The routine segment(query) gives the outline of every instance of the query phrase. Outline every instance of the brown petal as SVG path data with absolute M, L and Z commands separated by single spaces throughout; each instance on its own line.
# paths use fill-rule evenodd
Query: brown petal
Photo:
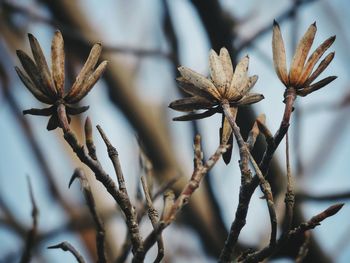
M 226 81 L 226 77 L 223 66 L 222 65 L 221 60 L 214 50 L 210 49 L 209 60 L 209 66 L 211 78 L 214 84 L 221 94 L 224 94 L 227 82 Z
M 90 75 L 95 67 L 101 53 L 102 47 L 100 43 L 98 43 L 93 46 L 87 59 L 83 67 L 77 77 L 71 89 L 68 93 L 66 97 L 67 98 L 72 99 L 79 94 L 82 88 L 83 84 L 83 83 Z
M 241 93 L 243 96 L 249 92 L 254 86 L 256 83 L 258 79 L 258 76 L 256 75 L 252 75 L 254 76 L 249 77 L 247 82 L 244 88 L 241 92 Z
M 229 88 L 227 91 L 226 97 L 230 100 L 234 100 L 239 98 L 242 96 L 240 92 L 241 89 L 243 84 L 244 86 L 248 79 L 247 74 L 249 62 L 249 58 L 248 55 L 244 57 L 243 57 L 237 65 L 235 69 L 231 83 Z
M 178 69 L 182 77 L 187 81 L 191 83 L 200 89 L 207 92 L 214 99 L 220 100 L 220 95 L 214 84 L 211 81 L 200 74 L 186 67 L 182 66 L 178 68 Z
M 223 159 L 226 164 L 228 164 L 230 161 L 232 153 L 233 148 L 232 141 L 233 143 L 233 138 L 232 129 L 226 117 L 223 114 L 222 125 L 220 129 L 220 144 L 231 144 L 231 146 L 225 154 L 223 154 Z M 232 116 L 236 119 L 237 112 L 237 108 L 235 107 L 231 107 L 230 109 Z
M 337 78 L 337 76 L 330 76 L 328 77 L 323 79 L 306 88 L 298 90 L 297 91 L 297 95 L 304 96 L 305 96 L 324 87 Z
M 65 77 L 64 70 L 65 57 L 64 46 L 64 41 L 61 33 L 58 29 L 56 31 L 53 38 L 51 47 L 52 67 L 52 74 L 54 83 L 56 88 L 59 95 L 59 97 L 63 97 L 64 93 L 64 81 Z
M 32 81 L 32 80 L 25 75 L 18 67 L 15 67 L 15 69 L 19 77 L 23 83 L 27 88 L 34 96 L 36 98 L 40 101 L 44 103 L 51 104 L 54 102 L 48 97 L 39 89 L 36 86 Z
M 52 95 L 46 89 L 43 82 L 36 65 L 32 59 L 24 52 L 21 50 L 17 50 L 16 53 L 24 69 L 36 87 L 42 91 L 48 98 Z
M 217 112 L 215 109 L 211 109 L 201 113 L 195 113 L 181 116 L 173 118 L 173 121 L 187 121 L 201 119 L 212 116 L 214 114 Z
M 291 65 L 289 75 L 289 85 L 294 86 L 296 85 L 302 71 L 304 67 L 305 61 L 311 47 L 317 30 L 316 23 L 313 23 L 308 29 L 300 41 L 296 49 Z
M 74 107 L 72 106 L 66 105 L 66 111 L 68 115 L 77 115 L 82 113 L 88 110 L 89 108 L 89 106 Z
M 68 97 L 65 99 L 67 102 L 74 103 L 78 102 L 80 100 L 88 94 L 94 86 L 96 82 L 97 82 L 104 72 L 108 64 L 108 61 L 103 61 L 96 69 L 92 75 L 88 77 L 88 79 L 83 83 L 81 88 L 79 91 L 79 93 L 72 97 Z
M 207 109 L 212 107 L 213 105 L 211 102 L 201 97 L 187 97 L 189 98 L 185 98 L 177 100 L 176 100 L 170 103 L 169 107 L 175 110 L 182 111 L 190 111 L 202 109 Z
M 213 101 L 213 96 L 205 90 L 201 89 L 198 87 L 187 81 L 182 77 L 178 77 L 176 80 L 180 88 L 188 94 L 194 96 L 199 96 L 205 98 L 210 101 Z
M 284 85 L 288 85 L 288 78 L 286 62 L 286 55 L 284 43 L 280 29 L 279 25 L 274 19 L 273 30 L 272 46 L 273 56 L 273 60 L 276 73 L 279 78 Z
M 310 75 L 315 65 L 327 49 L 332 45 L 335 40 L 336 37 L 334 35 L 323 42 L 312 54 L 309 58 L 304 68 L 301 76 L 298 81 L 298 85 L 300 85 L 302 86 L 303 84 L 307 79 Z
M 55 97 L 57 96 L 57 92 L 55 87 L 54 87 L 48 65 L 40 45 L 36 38 L 31 34 L 28 34 L 28 36 L 31 48 L 35 62 L 41 78 L 46 89 L 51 96 Z
M 34 108 L 22 111 L 24 115 L 28 114 L 31 115 L 44 116 L 48 116 L 52 115 L 55 111 L 54 112 L 54 108 L 52 105 L 51 107 L 42 109 L 38 109 Z
M 322 72 L 326 69 L 333 59 L 335 54 L 334 52 L 333 52 L 329 54 L 322 60 L 317 68 L 311 75 L 307 80 L 304 85 L 305 86 L 307 86 L 311 84 Z
M 231 58 L 227 49 L 223 47 L 223 48 L 220 49 L 220 53 L 219 56 L 221 60 L 222 65 L 226 76 L 226 80 L 228 84 L 228 86 L 231 82 L 233 75 L 233 69 L 232 62 Z
M 264 99 L 264 96 L 262 94 L 252 93 L 245 96 L 240 100 L 236 103 L 241 106 L 246 105 L 248 105 L 256 103 Z
M 59 121 L 56 114 L 53 114 L 50 118 L 47 125 L 47 130 L 50 131 L 56 129 L 58 126 L 59 128 Z

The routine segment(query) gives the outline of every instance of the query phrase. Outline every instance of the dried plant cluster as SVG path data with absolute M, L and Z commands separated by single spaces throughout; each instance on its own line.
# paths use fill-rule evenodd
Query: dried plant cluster
M 239 194 L 239 205 L 218 262 L 260 262 L 275 254 L 292 238 L 316 227 L 322 221 L 338 212 L 343 204 L 334 205 L 302 224 L 296 226 L 292 224 L 293 217 L 294 195 L 292 179 L 289 162 L 288 131 L 293 107 L 297 96 L 306 96 L 328 84 L 337 77 L 332 76 L 314 83 L 315 79 L 323 72 L 333 59 L 334 51 L 326 56 L 313 72 L 315 66 L 321 57 L 334 41 L 336 37 L 331 37 L 324 42 L 307 58 L 316 33 L 316 24 L 312 24 L 300 41 L 296 50 L 288 74 L 287 71 L 285 49 L 279 25 L 274 21 L 272 45 L 274 66 L 278 77 L 286 88 L 284 101 L 285 111 L 278 131 L 273 135 L 265 123 L 265 115 L 260 115 L 256 120 L 247 139 L 243 139 L 236 121 L 236 117 L 239 107 L 257 103 L 265 97 L 261 94 L 250 92 L 258 80 L 258 76 L 248 76 L 249 56 L 243 57 L 234 69 L 228 50 L 222 47 L 218 55 L 213 49 L 209 55 L 210 78 L 208 78 L 184 66 L 178 67 L 181 77 L 177 79 L 179 86 L 190 96 L 171 102 L 169 108 L 189 114 L 173 119 L 179 121 L 187 121 L 209 117 L 216 113 L 223 114 L 220 141 L 217 150 L 204 162 L 199 135 L 194 139 L 194 168 L 191 177 L 179 193 L 175 193 L 171 189 L 175 179 L 163 186 L 158 193 L 153 195 L 149 181 L 152 177 L 152 167 L 146 156 L 147 177 L 141 177 L 145 200 L 143 209 L 137 212 L 129 197 L 117 151 L 99 125 L 97 128 L 105 144 L 117 178 L 117 185 L 103 168 L 98 158 L 92 134 L 93 130 L 91 121 L 88 117 L 85 122 L 85 144 L 81 144 L 70 127 L 70 116 L 86 111 L 89 107 L 77 107 L 73 105 L 87 95 L 106 68 L 108 62 L 104 61 L 96 67 L 102 48 L 100 43 L 94 45 L 86 62 L 71 88 L 66 92 L 64 86 L 65 75 L 64 70 L 64 45 L 61 33 L 56 31 L 52 43 L 52 67 L 50 71 L 39 44 L 33 35 L 28 35 L 34 60 L 21 50 L 17 54 L 25 72 L 16 67 L 19 77 L 30 92 L 41 102 L 51 105 L 49 108 L 24 110 L 24 114 L 51 116 L 47 128 L 51 130 L 58 127 L 62 129 L 64 138 L 82 163 L 86 165 L 114 199 L 123 213 L 128 230 L 128 239 L 116 262 L 125 261 L 131 249 L 133 262 L 143 262 L 148 251 L 156 243 L 158 247 L 158 253 L 155 262 L 160 262 L 166 252 L 162 238 L 162 231 L 175 220 L 178 213 L 190 200 L 203 178 L 223 155 L 227 164 L 231 155 L 224 157 L 226 153 L 232 149 L 232 137 L 236 139 L 240 154 L 241 186 Z M 235 253 L 239 235 L 245 223 L 250 200 L 257 187 L 261 188 L 267 205 L 271 224 L 271 233 L 269 243 L 264 247 L 255 251 L 249 250 L 239 254 Z M 286 156 L 287 161 L 286 220 L 281 235 L 277 236 L 278 225 L 273 195 L 270 184 L 266 177 L 273 155 L 285 136 L 287 144 Z M 85 198 L 96 227 L 96 246 L 99 262 L 107 262 L 105 247 L 105 231 L 103 223 L 97 211 L 94 199 L 87 178 L 82 169 L 77 168 L 74 173 L 69 185 L 77 178 L 81 183 Z M 259 134 L 265 137 L 267 145 L 262 159 L 258 162 L 251 154 Z M 48 247 L 52 249 L 58 248 L 72 253 L 78 262 L 85 262 L 79 252 L 67 241 Z M 146 211 L 153 226 L 153 231 L 144 238 L 140 232 L 140 221 Z M 158 212 L 153 205 L 154 198 L 164 194 L 164 207 L 162 213 Z M 30 235 L 35 235 L 37 215 L 37 210 L 32 193 L 34 227 Z M 300 258 L 306 255 L 307 239 L 300 249 Z M 31 251 L 29 245 L 25 251 Z
M 70 123 L 70 115 L 76 115 L 85 112 L 89 106 L 79 107 L 74 107 L 73 104 L 77 103 L 86 96 L 103 73 L 107 65 L 107 61 L 104 61 L 95 69 L 97 63 L 102 49 L 101 44 L 95 44 L 91 50 L 90 54 L 84 66 L 80 72 L 70 90 L 66 93 L 64 85 L 65 75 L 65 62 L 64 43 L 62 35 L 60 31 L 56 31 L 52 41 L 51 52 L 52 67 L 51 68 L 51 73 L 41 48 L 37 40 L 32 34 L 28 34 L 29 39 L 34 61 L 22 50 L 17 50 L 17 55 L 27 75 L 19 68 L 15 67 L 17 73 L 20 78 L 29 91 L 41 102 L 52 105 L 51 107 L 42 109 L 32 109 L 24 111 L 24 114 L 28 114 L 46 116 L 51 116 L 47 126 L 48 130 L 56 129 L 59 125 L 59 120 L 57 114 L 57 109 L 59 105 L 64 105 L 66 110 L 68 120 Z

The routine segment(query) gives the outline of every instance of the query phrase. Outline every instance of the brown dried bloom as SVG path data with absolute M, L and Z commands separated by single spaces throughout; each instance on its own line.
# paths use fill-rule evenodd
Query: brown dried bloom
M 251 104 L 255 103 L 263 99 L 263 95 L 249 92 L 259 78 L 255 75 L 248 78 L 247 70 L 248 72 L 249 57 L 245 56 L 237 65 L 234 72 L 230 56 L 226 48 L 221 48 L 219 56 L 214 50 L 210 51 L 209 59 L 210 73 L 210 78 L 207 78 L 200 74 L 190 69 L 183 66 L 178 68 L 181 75 L 177 80 L 179 86 L 191 96 L 171 102 L 169 107 L 177 111 L 190 112 L 201 110 L 206 110 L 201 113 L 190 113 L 190 114 L 174 118 L 175 121 L 184 121 L 204 118 L 212 115 L 218 112 L 222 112 L 221 104 L 228 103 L 234 107 Z
M 313 82 L 327 67 L 333 59 L 335 54 L 333 51 L 325 57 L 319 64 L 317 68 L 313 71 L 316 64 L 325 52 L 333 43 L 337 37 L 333 36 L 324 41 L 309 57 L 307 61 L 306 60 L 314 39 L 317 30 L 316 23 L 312 23 L 298 44 L 290 67 L 289 74 L 287 72 L 285 48 L 279 25 L 276 21 L 274 21 L 273 30 L 272 46 L 273 54 L 273 58 L 275 70 L 279 78 L 287 88 L 294 88 L 296 91 L 296 95 L 305 96 L 325 86 L 338 77 L 334 76 L 329 76 L 313 84 Z
M 256 75 L 249 77 L 247 72 L 249 63 L 249 56 L 244 56 L 233 71 L 232 61 L 226 48 L 221 48 L 219 55 L 213 50 L 210 51 L 209 58 L 210 78 L 206 78 L 200 74 L 182 66 L 178 68 L 181 75 L 177 80 L 178 84 L 184 91 L 190 95 L 189 97 L 177 100 L 170 103 L 169 107 L 177 111 L 190 112 L 189 114 L 174 118 L 175 121 L 185 121 L 205 118 L 217 113 L 222 113 L 222 107 L 224 104 L 229 105 L 231 113 L 235 118 L 238 106 L 247 105 L 258 102 L 264 98 L 262 94 L 253 93 L 249 93 L 255 84 L 258 78 Z M 232 143 L 232 130 L 227 120 L 223 114 L 222 122 L 222 126 L 220 130 L 220 144 Z M 228 163 L 231 157 L 232 149 L 231 147 L 223 156 L 225 162 Z M 204 110 L 204 112 L 195 112 L 199 110 Z
M 74 115 L 79 114 L 87 110 L 89 106 L 77 107 L 72 106 L 81 100 L 92 89 L 94 85 L 103 73 L 107 65 L 107 61 L 103 61 L 95 70 L 95 67 L 98 61 L 102 48 L 100 43 L 95 44 L 91 50 L 88 58 L 70 90 L 65 93 L 64 84 L 65 77 L 64 70 L 64 62 L 65 58 L 63 38 L 61 32 L 57 30 L 55 33 L 52 41 L 51 52 L 52 67 L 50 72 L 49 68 L 39 43 L 33 35 L 29 34 L 28 35 L 34 61 L 22 50 L 17 50 L 17 55 L 26 74 L 16 66 L 15 69 L 21 80 L 30 92 L 41 102 L 52 105 L 50 107 L 42 109 L 31 109 L 23 111 L 24 114 L 28 114 L 46 116 L 51 116 L 47 126 L 47 130 L 53 130 L 59 126 L 59 122 L 57 112 L 58 105 L 64 105 L 69 122 L 70 120 L 70 115 Z

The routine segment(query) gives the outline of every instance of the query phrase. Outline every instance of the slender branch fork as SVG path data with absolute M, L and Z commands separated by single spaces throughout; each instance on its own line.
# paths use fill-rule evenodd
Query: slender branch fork
M 224 102 L 222 105 L 223 110 L 226 117 L 228 119 L 240 148 L 242 181 L 239 197 L 239 203 L 236 212 L 235 220 L 232 223 L 229 234 L 226 240 L 225 245 L 221 253 L 219 261 L 222 262 L 230 262 L 233 258 L 234 250 L 241 230 L 245 224 L 250 200 L 256 188 L 259 184 L 264 194 L 267 201 L 272 229 L 271 232 L 270 242 L 267 247 L 258 252 L 255 252 L 253 257 L 257 259 L 256 254 L 260 257 L 260 255 L 264 258 L 272 252 L 276 244 L 276 230 L 277 226 L 276 215 L 274 209 L 273 199 L 270 186 L 265 178 L 273 155 L 279 144 L 288 130 L 289 124 L 294 102 L 296 98 L 296 92 L 294 88 L 289 88 L 285 95 L 285 108 L 283 118 L 281 122 L 280 127 L 273 138 L 273 143 L 268 143 L 268 146 L 259 165 L 257 165 L 254 159 L 251 155 L 240 133 L 239 128 L 230 114 L 229 108 L 229 104 Z M 249 157 L 255 170 L 256 176 L 252 178 L 246 176 L 248 168 L 246 163 L 248 158 Z M 242 163 L 246 165 L 246 167 L 242 167 Z
M 203 162 L 203 155 L 200 143 L 200 136 L 196 135 L 194 143 L 194 171 L 189 181 L 185 186 L 179 196 L 175 199 L 174 194 L 170 191 L 165 194 L 165 203 L 162 217 L 159 219 L 156 211 L 153 206 L 151 197 L 145 179 L 141 179 L 146 199 L 146 205 L 154 230 L 143 240 L 140 233 L 138 217 L 134 207 L 131 203 L 125 185 L 125 181 L 122 172 L 117 152 L 108 139 L 101 127 L 97 126 L 99 132 L 106 145 L 109 156 L 113 164 L 116 173 L 119 189 L 107 173 L 103 169 L 96 155 L 95 148 L 92 138 L 92 132 L 91 121 L 87 118 L 85 125 L 86 146 L 88 151 L 85 150 L 85 147 L 78 142 L 74 133 L 70 128 L 65 110 L 65 106 L 61 103 L 57 108 L 57 113 L 61 128 L 65 139 L 76 154 L 80 161 L 87 165 L 94 173 L 97 180 L 101 182 L 119 205 L 125 216 L 132 247 L 132 251 L 134 255 L 132 262 L 143 262 L 146 254 L 157 241 L 158 245 L 158 255 L 155 262 L 160 262 L 163 256 L 164 250 L 161 237 L 162 231 L 175 220 L 177 214 L 188 202 L 192 195 L 197 189 L 202 179 L 216 163 L 222 155 L 230 146 L 226 144 L 220 145 L 211 157 L 205 162 Z M 99 220 L 94 215 L 98 230 L 102 230 Z M 75 177 L 83 178 L 79 172 L 80 176 L 75 175 Z M 90 199 L 90 195 L 85 192 L 88 195 L 86 199 Z M 88 206 L 93 208 L 93 203 Z M 97 214 L 92 210 L 92 215 Z M 72 179 L 74 181 L 74 174 Z
M 133 247 L 132 251 L 136 255 L 143 255 L 142 251 L 143 249 L 143 244 L 139 229 L 139 225 L 137 221 L 137 215 L 135 209 L 131 203 L 123 184 L 121 183 L 125 180 L 121 181 L 122 175 L 117 168 L 116 171 L 117 177 L 119 181 L 119 188 L 118 190 L 114 182 L 104 170 L 96 157 L 91 150 L 95 147 L 89 146 L 90 155 L 87 153 L 83 145 L 78 142 L 75 135 L 71 130 L 68 121 L 64 105 L 60 104 L 57 108 L 57 112 L 61 128 L 64 134 L 65 139 L 76 154 L 80 161 L 87 165 L 94 173 L 97 180 L 100 181 L 115 200 L 123 212 L 126 218 L 126 222 Z M 107 138 L 99 127 L 100 132 L 107 146 L 110 158 L 111 158 L 114 165 L 120 161 L 116 161 L 117 156 L 116 151 L 111 148 L 112 147 Z M 138 260 L 142 261 L 143 257 Z M 91 137 L 89 133 L 87 137 Z M 86 131 L 91 130 L 87 128 Z M 90 156 L 92 155 L 96 160 Z M 118 168 L 118 166 L 114 167 Z

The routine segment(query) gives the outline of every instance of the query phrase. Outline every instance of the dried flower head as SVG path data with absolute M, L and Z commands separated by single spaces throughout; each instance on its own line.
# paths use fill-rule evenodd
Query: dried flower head
M 186 112 L 192 112 L 186 115 L 174 118 L 175 121 L 183 121 L 201 119 L 212 115 L 218 112 L 222 113 L 222 104 L 229 104 L 232 115 L 236 116 L 238 106 L 247 105 L 258 102 L 264 98 L 262 94 L 253 93 L 249 93 L 255 84 L 258 78 L 256 75 L 249 77 L 248 74 L 249 56 L 244 56 L 233 71 L 232 63 L 227 48 L 221 48 L 219 55 L 213 50 L 210 51 L 209 60 L 210 78 L 206 78 L 200 74 L 182 66 L 178 68 L 181 75 L 177 80 L 178 84 L 184 91 L 190 95 L 189 97 L 177 100 L 170 103 L 169 107 L 175 110 Z M 220 144 L 232 143 L 232 130 L 227 120 L 223 114 L 222 122 L 222 126 L 220 130 Z M 229 163 L 231 156 L 232 148 L 222 155 L 225 163 Z M 195 112 L 199 110 L 206 110 L 203 112 Z
M 276 21 L 274 21 L 273 30 L 272 46 L 273 52 L 273 58 L 275 70 L 279 78 L 287 88 L 294 88 L 296 91 L 296 95 L 305 96 L 325 86 L 338 77 L 334 76 L 329 76 L 313 84 L 313 82 L 327 67 L 334 58 L 334 52 L 332 52 L 325 57 L 319 64 L 317 68 L 313 71 L 316 64 L 325 52 L 333 43 L 337 37 L 333 36 L 324 41 L 307 59 L 308 54 L 314 40 L 317 29 L 315 22 L 308 29 L 298 44 L 290 66 L 289 75 L 287 72 L 285 48 L 279 25 Z
M 214 50 L 210 50 L 209 60 L 210 78 L 207 78 L 200 74 L 188 68 L 182 66 L 178 68 L 181 75 L 177 80 L 180 87 L 191 96 L 174 101 L 168 106 L 176 111 L 190 112 L 200 110 L 206 110 L 201 113 L 192 113 L 179 117 L 173 119 L 177 121 L 184 121 L 204 118 L 212 115 L 218 112 L 222 112 L 221 103 L 228 103 L 234 107 L 256 103 L 264 98 L 263 95 L 249 92 L 255 84 L 258 78 L 256 75 L 249 77 L 247 73 L 249 61 L 249 57 L 245 56 L 237 65 L 234 72 L 230 56 L 226 48 L 221 48 L 219 56 Z
M 21 80 L 30 92 L 41 102 L 52 105 L 50 107 L 42 109 L 31 109 L 23 111 L 24 114 L 28 114 L 46 116 L 51 116 L 47 126 L 47 130 L 53 130 L 59 126 L 59 122 L 57 114 L 57 106 L 64 105 L 67 113 L 68 121 L 70 121 L 70 115 L 74 115 L 79 114 L 87 110 L 89 106 L 79 107 L 72 106 L 81 100 L 92 89 L 94 85 L 103 73 L 107 65 L 107 61 L 103 61 L 95 70 L 95 67 L 98 61 L 102 48 L 100 43 L 95 44 L 91 50 L 88 58 L 70 90 L 65 93 L 64 84 L 65 77 L 64 70 L 64 62 L 65 58 L 63 38 L 61 32 L 57 30 L 52 40 L 51 53 L 52 67 L 50 71 L 42 50 L 37 40 L 33 35 L 29 34 L 28 35 L 34 61 L 22 50 L 17 50 L 17 55 L 26 74 L 16 66 L 15 69 Z

